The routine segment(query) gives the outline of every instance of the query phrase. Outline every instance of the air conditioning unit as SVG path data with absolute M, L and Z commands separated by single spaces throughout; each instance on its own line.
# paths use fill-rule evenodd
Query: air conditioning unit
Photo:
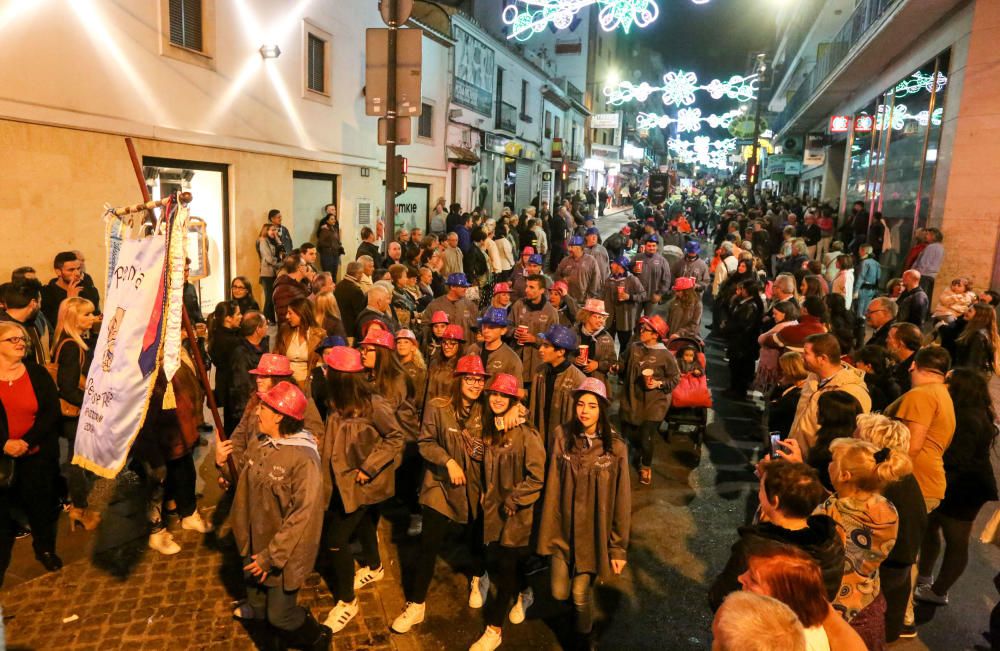
M 372 217 L 373 205 L 371 201 L 366 199 L 359 199 L 357 203 L 357 222 L 358 226 L 372 226 Z
M 800 135 L 787 136 L 781 143 L 782 153 L 785 154 L 801 154 L 803 151 L 803 137 Z

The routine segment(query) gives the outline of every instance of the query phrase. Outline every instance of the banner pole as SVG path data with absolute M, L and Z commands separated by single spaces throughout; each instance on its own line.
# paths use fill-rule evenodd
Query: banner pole
M 228 439 L 224 429 L 207 372 L 200 351 L 196 335 L 186 310 L 182 303 L 182 325 L 188 341 L 191 355 L 201 384 L 213 418 L 218 438 L 223 441 Z M 139 159 L 131 138 L 126 137 L 125 141 L 136 177 L 141 191 L 144 203 L 151 203 L 151 196 L 147 187 Z M 236 469 L 231 455 L 227 460 L 227 465 L 235 483 L 236 475 Z

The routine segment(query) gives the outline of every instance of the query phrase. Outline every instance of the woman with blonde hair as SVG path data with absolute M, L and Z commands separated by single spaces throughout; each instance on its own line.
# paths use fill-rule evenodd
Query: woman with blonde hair
M 861 636 L 872 651 L 885 649 L 885 597 L 881 594 L 879 568 L 896 543 L 900 518 L 896 508 L 882 493 L 886 486 L 912 472 L 912 463 L 906 452 L 876 445 L 864 440 L 843 438 L 834 440 L 830 446 L 833 459 L 829 466 L 829 475 L 835 491 L 816 511 L 834 518 L 845 549 L 845 573 L 834 606 Z
M 780 432 L 782 439 L 787 438 L 793 423 L 802 388 L 808 375 L 802 354 L 793 350 L 782 354 L 777 360 L 779 382 L 771 392 L 768 402 L 767 422 L 769 431 Z
M 288 357 L 294 378 L 305 394 L 309 395 L 311 372 L 319 362 L 319 355 L 315 351 L 326 335 L 325 331 L 317 326 L 312 305 L 308 299 L 300 298 L 292 301 L 287 308 L 286 319 L 279 328 L 274 353 Z
M 335 297 L 332 292 L 322 292 L 315 296 L 314 305 L 315 319 L 318 326 L 324 330 L 327 336 L 336 336 L 343 337 L 346 341 L 347 335 L 340 314 L 338 305 Z
M 62 472 L 66 479 L 70 504 L 69 515 L 71 530 L 75 530 L 77 524 L 83 525 L 86 530 L 94 530 L 100 522 L 100 513 L 88 510 L 88 498 L 90 483 L 87 472 L 80 467 L 72 464 L 80 408 L 83 402 L 85 381 L 94 355 L 92 343 L 88 343 L 91 329 L 98 318 L 94 315 L 95 307 L 90 300 L 79 297 L 70 297 L 61 302 L 54 334 L 55 345 L 53 349 L 52 359 L 57 368 L 56 381 L 62 408 L 61 430 L 68 443 L 67 463 L 62 464 Z

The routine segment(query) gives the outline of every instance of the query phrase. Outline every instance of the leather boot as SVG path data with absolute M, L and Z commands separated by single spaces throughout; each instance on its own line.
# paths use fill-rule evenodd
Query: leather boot
M 289 634 L 288 639 L 290 646 L 307 651 L 326 651 L 330 648 L 332 637 L 331 628 L 318 623 L 311 613 L 307 611 L 305 621 L 296 629 Z

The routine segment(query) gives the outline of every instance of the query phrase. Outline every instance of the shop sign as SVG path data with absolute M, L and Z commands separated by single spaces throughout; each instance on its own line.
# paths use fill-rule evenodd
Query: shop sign
M 873 129 L 875 122 L 874 117 L 866 114 L 856 116 L 854 121 L 855 127 L 855 132 L 869 132 Z
M 548 202 L 551 207 L 552 203 L 554 190 L 554 182 L 555 172 L 551 170 L 543 170 L 541 173 L 540 196 L 540 201 Z
M 399 195 L 395 199 L 396 212 L 395 223 L 396 228 L 406 228 L 411 229 L 417 227 L 426 230 L 428 223 L 428 205 L 429 187 L 425 186 L 410 184 L 405 192 Z
M 830 116 L 829 129 L 829 133 L 845 133 L 849 131 L 851 126 L 852 118 L 851 116 L 843 115 Z
M 823 134 L 808 134 L 805 139 L 805 143 L 803 161 L 803 166 L 807 167 L 824 164 L 825 156 L 824 138 Z
M 626 142 L 624 146 L 622 158 L 626 161 L 633 162 L 638 162 L 643 159 L 645 150 L 630 143 Z
M 798 161 L 789 161 L 784 163 L 784 174 L 791 176 L 796 176 L 800 174 L 802 169 L 802 163 Z
M 499 154 L 503 154 L 506 155 L 506 148 L 510 140 L 509 138 L 490 133 L 486 133 L 485 136 L 484 144 L 483 146 L 484 150 Z
M 587 170 L 594 171 L 604 171 L 605 167 L 605 164 L 603 160 L 598 158 L 588 158 L 584 160 L 583 168 Z
M 611 161 L 618 161 L 620 157 L 618 148 L 613 146 L 605 145 L 591 144 L 591 157 Z
M 619 112 L 611 113 L 595 114 L 591 116 L 591 122 L 590 127 L 594 129 L 616 129 L 620 128 L 622 114 Z
M 453 33 L 456 43 L 456 58 L 453 87 L 453 102 L 487 116 L 491 115 L 493 104 L 493 94 L 495 87 L 495 53 L 492 49 L 459 26 L 453 26 Z

